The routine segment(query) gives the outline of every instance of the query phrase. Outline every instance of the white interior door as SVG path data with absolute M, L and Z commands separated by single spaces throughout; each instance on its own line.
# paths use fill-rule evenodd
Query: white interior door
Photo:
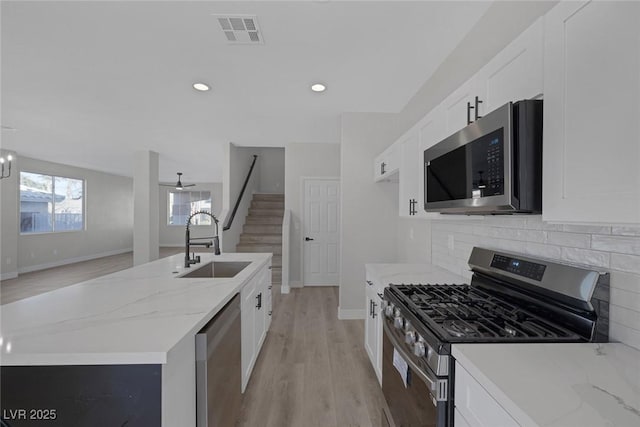
M 303 207 L 304 211 L 303 236 L 303 278 L 305 286 L 316 286 L 338 285 L 339 279 L 340 246 L 339 241 L 340 195 L 340 183 L 338 179 L 304 179 L 304 194 Z

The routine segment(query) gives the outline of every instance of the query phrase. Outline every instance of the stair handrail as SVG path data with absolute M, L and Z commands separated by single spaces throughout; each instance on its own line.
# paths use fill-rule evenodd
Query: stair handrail
M 247 186 L 253 170 L 258 156 L 253 154 L 253 160 L 242 188 L 239 194 L 236 202 L 232 212 L 229 218 L 227 223 L 223 226 L 223 231 L 227 231 L 231 228 L 234 218 L 238 209 Z

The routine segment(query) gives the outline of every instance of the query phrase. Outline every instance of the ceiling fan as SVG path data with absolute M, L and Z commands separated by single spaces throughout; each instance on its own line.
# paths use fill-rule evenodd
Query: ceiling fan
M 173 187 L 177 190 L 183 190 L 184 188 L 191 187 L 195 186 L 197 184 L 182 184 L 181 179 L 182 173 L 177 171 L 178 179 L 176 184 L 159 184 L 162 186 Z

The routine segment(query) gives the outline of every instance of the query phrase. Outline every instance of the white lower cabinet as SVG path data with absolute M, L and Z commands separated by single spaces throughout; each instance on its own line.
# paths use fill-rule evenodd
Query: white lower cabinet
M 379 295 L 384 291 L 382 286 L 373 282 L 367 276 L 366 289 L 366 308 L 365 329 L 365 348 L 380 384 L 382 384 L 382 314 L 381 305 L 382 299 Z
M 248 383 L 249 379 L 270 325 L 271 315 L 271 276 L 269 267 L 265 266 L 259 271 L 254 276 L 241 290 L 241 326 L 242 392 L 244 392 Z
M 455 371 L 455 426 L 492 427 L 498 426 L 503 427 L 520 426 L 511 416 L 482 386 L 463 366 L 456 362 Z
M 543 220 L 558 222 L 607 223 L 640 223 L 640 167 L 640 129 L 638 125 L 640 114 L 640 2 L 561 2 L 545 15 L 544 79 Z
M 456 410 L 455 408 L 454 415 L 454 426 L 457 427 L 471 427 L 471 426 L 457 408 Z

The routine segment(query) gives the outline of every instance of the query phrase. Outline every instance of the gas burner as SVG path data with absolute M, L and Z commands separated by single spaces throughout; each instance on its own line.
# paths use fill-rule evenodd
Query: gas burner
M 476 337 L 480 335 L 476 330 L 465 324 L 455 320 L 445 320 L 442 324 L 443 329 L 453 336 L 460 338 L 461 337 Z

